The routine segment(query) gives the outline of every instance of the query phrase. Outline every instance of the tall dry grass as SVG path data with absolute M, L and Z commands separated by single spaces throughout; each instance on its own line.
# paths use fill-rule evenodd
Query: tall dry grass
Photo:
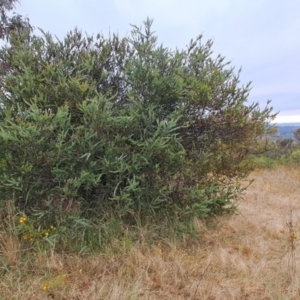
M 274 170 L 257 170 L 250 176 L 255 180 L 245 194 L 239 205 L 240 214 L 229 217 L 218 217 L 208 226 L 199 220 L 194 221 L 199 236 L 192 238 L 186 238 L 181 243 L 166 239 L 151 245 L 146 241 L 135 245 L 129 250 L 114 254 L 108 251 L 101 254 L 82 257 L 71 253 L 58 254 L 53 252 L 39 253 L 24 257 L 25 253 L 21 253 L 14 231 L 4 234 L 0 237 L 1 265 L 0 299 L 90 299 L 210 299 L 248 299 L 300 299 L 300 246 L 296 237 L 300 230 L 300 170 L 281 168 Z

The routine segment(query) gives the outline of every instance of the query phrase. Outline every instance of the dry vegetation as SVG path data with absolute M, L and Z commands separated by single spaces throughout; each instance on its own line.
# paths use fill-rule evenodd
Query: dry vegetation
M 300 246 L 296 237 L 300 229 L 300 171 L 284 168 L 273 170 L 256 170 L 250 177 L 256 179 L 244 196 L 239 207 L 240 213 L 229 218 L 218 218 L 208 226 L 199 221 L 194 221 L 199 237 L 185 239 L 182 243 L 166 240 L 150 245 L 146 242 L 130 246 L 116 244 L 115 246 L 125 250 L 118 254 L 107 251 L 101 254 L 82 257 L 78 255 L 70 254 L 45 253 L 35 254 L 25 260 L 17 239 L 11 232 L 0 236 L 1 266 L 0 299 L 107 299 L 244 299 L 300 299 Z

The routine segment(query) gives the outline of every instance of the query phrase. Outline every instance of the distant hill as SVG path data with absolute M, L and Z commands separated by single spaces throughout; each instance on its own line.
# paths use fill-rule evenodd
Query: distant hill
M 294 131 L 299 128 L 300 128 L 300 123 L 277 123 L 276 125 L 278 129 L 278 133 L 281 137 L 286 138 L 294 138 Z

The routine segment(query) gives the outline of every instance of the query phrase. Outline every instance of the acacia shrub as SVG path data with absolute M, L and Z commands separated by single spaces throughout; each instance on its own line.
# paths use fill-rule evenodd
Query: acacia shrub
M 261 110 L 257 103 L 246 104 L 251 85 L 240 86 L 239 77 L 221 55 L 213 57 L 211 40 L 203 44 L 201 35 L 184 50 L 173 50 L 157 44 L 157 38 L 151 30 L 152 20 L 146 20 L 144 29 L 134 26 L 130 38 L 120 38 L 115 35 L 109 38 L 84 36 L 77 29 L 69 33 L 63 41 L 55 41 L 50 34 L 42 32 L 42 36 L 37 36 L 27 31 L 22 35 L 10 34 L 10 44 L 0 49 L 0 60 L 6 64 L 7 70 L 1 77 L 3 91 L 0 96 L 0 160 L 1 164 L 0 189 L 4 199 L 8 199 L 14 195 L 17 203 L 27 209 L 46 209 L 62 210 L 75 202 L 85 212 L 104 213 L 110 211 L 119 215 L 141 212 L 178 209 L 205 216 L 230 210 L 240 191 L 238 180 L 247 175 L 250 169 L 243 162 L 255 149 L 257 138 L 265 132 L 266 124 L 273 118 L 271 106 Z

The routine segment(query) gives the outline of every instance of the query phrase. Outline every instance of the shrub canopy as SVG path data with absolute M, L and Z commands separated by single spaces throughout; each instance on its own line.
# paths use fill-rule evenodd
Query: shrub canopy
M 106 38 L 100 34 L 96 36 L 83 36 L 79 30 L 72 31 L 62 40 L 54 39 L 51 34 L 42 31 L 41 37 L 27 31 L 10 34 L 9 44 L 0 49 L 0 63 L 6 66 L 0 77 L 0 190 L 3 200 L 13 197 L 19 205 L 28 209 L 50 207 L 58 211 L 76 203 L 86 211 L 90 209 L 98 213 L 112 210 L 119 215 L 175 207 L 182 209 L 192 209 L 202 216 L 226 210 L 238 191 L 235 179 L 244 177 L 249 170 L 243 162 L 254 150 L 257 138 L 264 133 L 267 124 L 272 118 L 270 106 L 261 110 L 257 103 L 247 104 L 251 84 L 240 85 L 238 72 L 220 55 L 214 57 L 212 51 L 212 40 L 202 43 L 202 36 L 196 37 L 185 50 L 173 50 L 158 44 L 151 27 L 152 21 L 148 19 L 142 28 L 133 26 L 130 38 L 120 38 L 117 34 Z

